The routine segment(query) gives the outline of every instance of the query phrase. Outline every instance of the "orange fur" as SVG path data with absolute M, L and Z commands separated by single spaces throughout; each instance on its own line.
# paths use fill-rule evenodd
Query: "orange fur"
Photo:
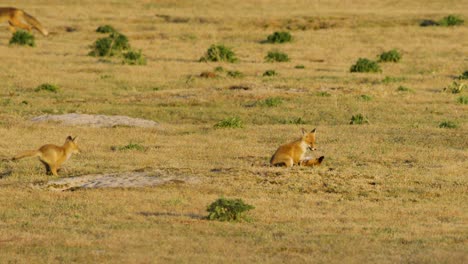
M 8 21 L 10 30 L 14 33 L 16 31 L 16 27 L 30 32 L 32 28 L 35 28 L 45 36 L 47 36 L 48 32 L 36 18 L 30 15 L 24 11 L 16 8 L 10 7 L 0 7 L 0 22 Z

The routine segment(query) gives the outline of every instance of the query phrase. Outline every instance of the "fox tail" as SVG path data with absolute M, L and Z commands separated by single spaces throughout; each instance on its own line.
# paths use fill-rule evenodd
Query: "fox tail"
M 37 157 L 41 155 L 41 152 L 38 150 L 31 150 L 20 153 L 12 158 L 13 161 L 16 160 L 28 157 Z
M 30 15 L 23 11 L 25 21 L 31 25 L 36 29 L 41 32 L 44 36 L 47 36 L 48 34 L 48 32 L 36 18 Z
M 306 159 L 301 161 L 300 164 L 302 166 L 317 166 L 321 164 L 324 159 L 324 156 L 322 156 L 317 159 Z

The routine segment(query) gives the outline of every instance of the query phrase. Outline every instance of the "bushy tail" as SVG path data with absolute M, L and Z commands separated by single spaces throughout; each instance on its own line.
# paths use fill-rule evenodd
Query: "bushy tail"
M 49 35 L 48 34 L 48 32 L 41 24 L 37 19 L 23 11 L 24 17 L 24 18 L 26 21 L 28 23 L 33 26 L 33 27 L 39 31 L 45 36 Z
M 300 163 L 301 166 L 317 166 L 321 164 L 324 159 L 324 156 L 322 156 L 317 159 L 310 159 L 302 160 Z
M 13 157 L 12 160 L 16 160 L 21 159 L 27 157 L 36 157 L 41 155 L 41 152 L 38 150 L 29 150 L 31 151 L 26 151 L 19 154 Z

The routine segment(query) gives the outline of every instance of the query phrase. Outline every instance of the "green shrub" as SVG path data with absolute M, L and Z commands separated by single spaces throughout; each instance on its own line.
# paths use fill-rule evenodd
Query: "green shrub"
M 458 77 L 460 80 L 468 80 L 468 71 L 466 71 Z
M 455 82 L 453 82 L 445 88 L 444 87 L 444 91 L 446 91 L 450 92 L 454 94 L 461 93 L 467 86 L 465 84 L 454 81 Z
M 233 199 L 219 198 L 208 206 L 207 209 L 208 214 L 207 219 L 211 220 L 226 221 L 233 221 L 248 220 L 244 214 L 245 212 L 255 208 L 254 206 L 247 204 L 240 199 Z
M 129 151 L 133 150 L 140 151 L 144 151 L 145 149 L 145 147 L 139 144 L 135 143 L 130 143 L 124 146 L 121 146 L 111 147 L 112 150 L 123 151 Z
M 96 30 L 96 32 L 101 33 L 112 33 L 117 32 L 112 26 L 108 25 L 102 25 L 104 26 L 99 26 Z
M 439 124 L 439 128 L 448 128 L 453 129 L 458 127 L 458 124 L 452 121 L 444 121 L 440 123 Z
M 126 50 L 130 49 L 130 45 L 128 39 L 125 35 L 116 32 L 112 32 L 108 37 L 98 39 L 91 47 L 92 49 L 88 55 L 93 56 L 111 56 L 120 55 Z
M 56 93 L 59 91 L 59 87 L 55 85 L 47 83 L 45 83 L 36 87 L 35 92 L 44 91 Z
M 243 73 L 242 73 L 239 71 L 228 71 L 226 72 L 227 76 L 234 78 L 240 78 L 244 76 Z
M 14 45 L 29 46 L 34 47 L 35 45 L 35 40 L 34 35 L 26 31 L 22 30 L 17 30 L 12 36 L 9 42 L 10 45 Z
M 449 15 L 443 18 L 439 21 L 438 20 L 438 25 L 443 26 L 455 26 L 462 25 L 464 22 L 464 20 L 459 17 L 455 15 Z
M 372 99 L 372 97 L 368 95 L 364 94 L 362 96 L 361 94 L 358 98 L 363 101 L 371 101 Z
M 242 128 L 243 126 L 243 122 L 237 117 L 229 117 L 231 118 L 227 118 L 220 121 L 216 124 L 215 123 L 214 128 Z
M 289 58 L 287 54 L 281 52 L 275 51 L 270 51 L 265 58 L 266 61 L 269 62 L 285 62 L 289 61 Z
M 380 66 L 379 66 L 377 62 L 364 58 L 359 58 L 357 62 L 353 65 L 351 66 L 350 71 L 351 72 L 371 72 L 375 73 L 377 72 L 381 72 Z
M 396 62 L 400 61 L 401 57 L 401 54 L 395 49 L 389 51 L 381 53 L 379 57 L 379 62 Z
M 266 76 L 270 77 L 272 76 L 276 76 L 277 74 L 275 70 L 268 70 L 264 72 L 262 76 Z
M 397 89 L 397 91 L 402 92 L 412 92 L 412 89 L 409 88 L 404 86 L 399 86 Z
M 305 66 L 303 65 L 297 65 L 296 64 L 295 69 L 305 69 Z
M 230 48 L 226 47 L 223 45 L 214 45 L 214 44 L 209 47 L 204 56 L 200 58 L 200 61 L 224 61 L 232 63 L 237 61 L 238 60 L 235 55 L 235 54 Z
M 460 96 L 457 100 L 458 103 L 463 104 L 468 104 L 468 96 Z
M 353 115 L 351 119 L 350 124 L 367 124 L 369 123 L 368 118 L 364 116 L 361 114 L 356 114 L 358 115 Z
M 288 32 L 274 32 L 274 33 L 268 36 L 266 41 L 264 42 L 269 43 L 283 43 L 290 42 L 292 39 L 292 37 L 290 33 Z
M 262 106 L 271 107 L 275 107 L 281 105 L 283 103 L 283 99 L 279 97 L 272 97 L 258 102 L 257 105 Z
M 142 55 L 141 51 L 142 50 L 138 51 L 131 50 L 123 54 L 123 62 L 124 64 L 137 65 L 146 65 L 146 60 L 144 56 Z

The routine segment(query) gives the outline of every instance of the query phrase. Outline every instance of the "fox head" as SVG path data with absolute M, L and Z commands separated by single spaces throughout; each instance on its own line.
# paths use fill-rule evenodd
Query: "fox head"
M 314 128 L 311 132 L 307 132 L 303 127 L 302 132 L 302 141 L 306 143 L 309 150 L 314 151 L 312 150 L 316 150 L 315 140 L 316 132 L 316 128 Z
M 77 137 L 73 137 L 69 136 L 66 139 L 65 144 L 66 148 L 72 151 L 70 152 L 73 153 L 80 153 L 81 151 L 79 147 L 78 146 L 77 141 Z

